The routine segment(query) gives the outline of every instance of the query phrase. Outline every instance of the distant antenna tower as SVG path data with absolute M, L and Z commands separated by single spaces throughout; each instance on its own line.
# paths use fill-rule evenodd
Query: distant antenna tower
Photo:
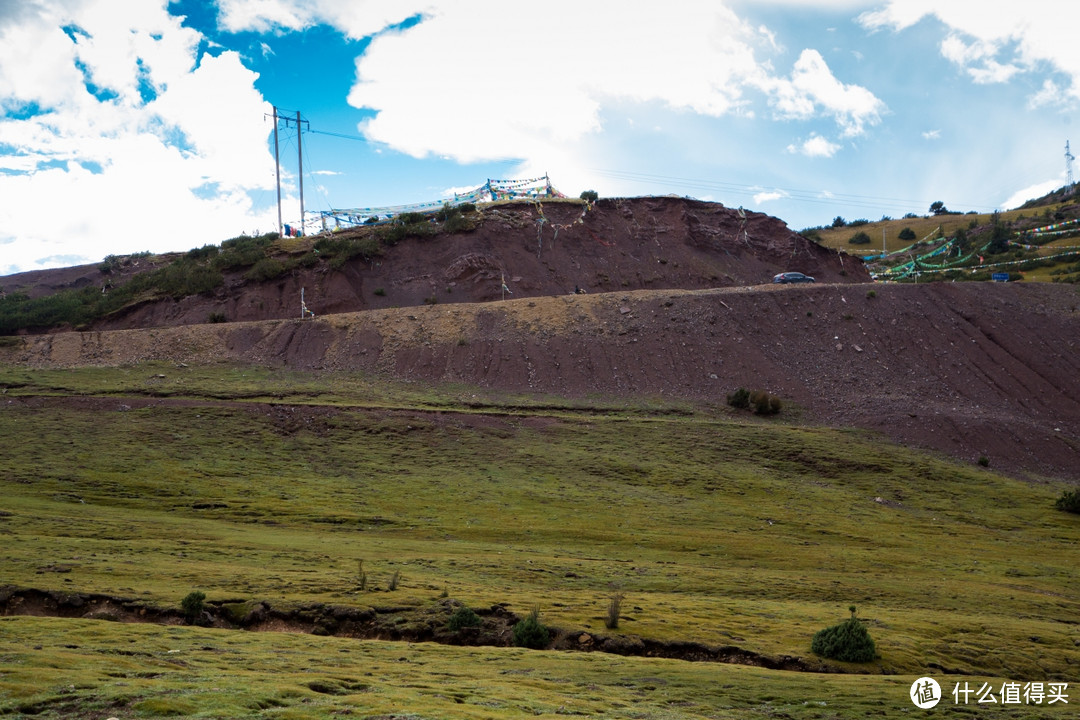
M 1065 148 L 1065 161 L 1067 173 L 1067 183 L 1070 188 L 1074 183 L 1073 177 L 1072 164 L 1075 159 L 1075 157 L 1071 154 L 1070 149 L 1069 141 L 1067 140 Z

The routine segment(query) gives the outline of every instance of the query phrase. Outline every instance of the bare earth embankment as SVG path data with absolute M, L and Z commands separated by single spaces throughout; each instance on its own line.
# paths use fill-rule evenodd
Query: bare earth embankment
M 470 384 L 518 392 L 549 393 L 572 397 L 666 397 L 720 404 L 735 387 L 764 388 L 787 401 L 789 419 L 801 408 L 800 420 L 875 430 L 898 442 L 936 450 L 973 463 L 986 456 L 993 468 L 1033 477 L 1080 478 L 1080 296 L 1074 287 L 1043 284 L 953 284 L 921 285 L 830 284 L 620 292 L 539 297 L 490 303 L 442 304 L 329 315 L 306 321 L 288 320 L 24 336 L 0 349 L 0 361 L 38 366 L 122 365 L 146 361 L 251 363 L 302 369 L 357 370 L 405 381 Z

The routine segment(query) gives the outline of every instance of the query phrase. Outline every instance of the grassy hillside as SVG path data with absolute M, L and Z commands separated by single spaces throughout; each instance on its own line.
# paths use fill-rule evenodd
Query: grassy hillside
M 1 576 L 14 587 L 113 594 L 171 607 L 196 588 L 213 600 L 265 600 L 280 606 L 314 602 L 399 609 L 403 619 L 448 597 L 481 609 L 499 602 L 520 615 L 538 604 L 544 622 L 564 631 L 736 646 L 763 655 L 807 657 L 814 632 L 845 618 L 852 603 L 876 640 L 879 658 L 863 665 L 830 664 L 862 675 L 823 676 L 684 661 L 500 648 L 463 648 L 179 627 L 133 626 L 101 621 L 11 617 L 0 621 L 0 712 L 16 717 L 335 717 L 510 717 L 587 713 L 613 717 L 844 717 L 906 714 L 913 678 L 934 673 L 950 693 L 942 667 L 966 682 L 1051 681 L 1076 677 L 1079 610 L 1073 573 L 1080 529 L 1075 516 L 1052 510 L 1061 487 L 1032 485 L 901 449 L 860 433 L 799 425 L 794 407 L 771 421 L 717 407 L 500 396 L 465 387 L 436 390 L 374 383 L 356 374 L 303 374 L 254 368 L 139 365 L 125 368 L 45 371 L 0 367 L 0 430 L 5 436 Z M 1057 707 L 1004 707 L 1000 717 L 1067 716 Z M 618 630 L 604 628 L 605 607 L 616 592 L 626 596 Z

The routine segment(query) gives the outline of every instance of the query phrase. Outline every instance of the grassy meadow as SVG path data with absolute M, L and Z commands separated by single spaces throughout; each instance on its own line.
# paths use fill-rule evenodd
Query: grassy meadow
M 844 674 L 796 673 L 733 665 L 516 648 L 474 648 L 76 619 L 0 617 L 0 716 L 48 718 L 212 717 L 217 718 L 507 718 L 566 715 L 630 718 L 905 717 L 917 711 L 906 695 L 913 679 L 931 674 L 949 694 L 955 682 L 1070 682 L 1080 674 L 1080 604 L 1074 570 L 1080 522 L 1052 507 L 1064 486 L 1025 484 L 983 468 L 898 448 L 866 432 L 803 425 L 794 408 L 769 421 L 723 407 L 697 407 L 663 401 L 506 396 L 474 388 L 391 385 L 353 374 L 301 373 L 250 367 L 141 366 L 66 370 L 0 367 L 0 428 L 5 439 L 0 475 L 0 583 L 20 588 L 106 593 L 173 608 L 193 589 L 213 600 L 265 600 L 278 608 L 315 602 L 361 607 L 423 609 L 448 596 L 478 609 L 501 603 L 520 616 L 539 605 L 543 622 L 562 631 L 736 646 L 759 654 L 807 658 L 815 631 L 845 619 L 852 604 L 876 641 L 879 658 L 864 664 L 829 663 Z M 1072 684 L 1070 705 L 956 706 L 950 695 L 933 713 L 1007 718 L 1069 716 L 1080 696 Z M 618 630 L 605 629 L 605 606 L 617 592 L 625 596 Z

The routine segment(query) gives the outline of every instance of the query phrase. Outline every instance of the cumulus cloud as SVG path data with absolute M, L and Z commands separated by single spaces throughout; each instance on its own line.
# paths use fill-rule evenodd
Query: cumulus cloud
M 1063 15 L 1063 6 L 1056 0 L 1031 0 L 1021 3 L 1005 0 L 977 3 L 958 2 L 944 3 L 933 0 L 890 0 L 885 7 L 859 15 L 860 24 L 870 29 L 891 28 L 897 31 L 910 27 L 925 17 L 935 17 L 953 31 L 941 44 L 942 55 L 963 69 L 978 83 L 1006 82 L 1017 74 L 1031 71 L 1047 65 L 1070 78 L 1068 92 L 1073 99 L 1080 99 L 1080 55 L 1075 48 L 1075 28 Z
M 784 193 L 779 191 L 763 191 L 753 195 L 753 200 L 756 205 L 760 205 L 767 202 L 777 200 L 788 196 Z
M 603 129 L 605 111 L 630 104 L 656 103 L 676 111 L 716 117 L 731 114 L 753 117 L 753 91 L 765 91 L 784 117 L 833 117 L 846 135 L 857 135 L 876 120 L 883 106 L 868 90 L 838 82 L 815 51 L 801 58 L 790 78 L 775 79 L 767 55 L 780 50 L 775 36 L 767 27 L 748 24 L 720 2 L 681 2 L 678 13 L 661 6 L 605 0 L 589 3 L 553 0 L 524 20 L 517 5 L 476 0 L 345 3 L 321 0 L 220 0 L 220 23 L 228 29 L 289 30 L 326 22 L 351 37 L 375 36 L 363 56 L 357 58 L 356 81 L 348 98 L 351 105 L 376 112 L 361 128 L 368 138 L 414 156 L 447 156 L 463 162 L 511 157 L 542 158 L 568 143 L 582 142 Z M 409 17 L 421 20 L 404 30 L 393 30 Z M 468 103 L 461 103 L 462 84 L 471 86 Z M 439 57 L 437 68 L 425 59 Z
M 924 140 L 937 140 L 941 138 L 941 129 L 934 129 L 932 130 L 925 131 L 921 134 Z
M 164 3 L 134 2 L 120 15 L 110 0 L 38 0 L 35 13 L 24 13 L 17 21 L 0 24 L 0 114 L 0 242 L 7 242 L 2 270 L 70 262 L 72 253 L 61 249 L 76 240 L 80 259 L 91 263 L 110 253 L 174 249 L 197 237 L 201 243 L 268 220 L 254 212 L 247 190 L 272 187 L 272 160 L 265 141 L 272 128 L 262 120 L 269 107 L 254 88 L 255 77 L 233 52 L 205 58 L 195 67 L 199 35 L 165 12 Z
M 773 96 L 773 104 L 778 113 L 784 118 L 807 119 L 821 112 L 833 116 L 841 128 L 844 136 L 855 136 L 863 134 L 866 125 L 877 124 L 885 107 L 884 103 L 868 90 L 860 86 L 844 84 L 834 76 L 821 55 L 816 50 L 806 49 L 800 55 L 789 79 L 766 79 L 762 84 Z
M 832 157 L 840 149 L 840 145 L 831 142 L 827 139 L 817 134 L 812 134 L 811 137 L 801 143 L 792 144 L 788 146 L 788 152 L 802 154 L 808 157 Z

